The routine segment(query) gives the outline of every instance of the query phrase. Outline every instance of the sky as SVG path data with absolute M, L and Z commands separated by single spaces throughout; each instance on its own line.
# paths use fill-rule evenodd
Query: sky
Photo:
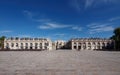
M 120 27 L 120 0 L 0 0 L 0 36 L 13 37 L 40 37 L 49 38 L 53 40 L 60 40 L 60 39 L 64 40 L 68 40 L 72 38 L 88 38 L 93 37 L 108 38 L 112 36 L 114 34 L 113 31 L 115 28 Z

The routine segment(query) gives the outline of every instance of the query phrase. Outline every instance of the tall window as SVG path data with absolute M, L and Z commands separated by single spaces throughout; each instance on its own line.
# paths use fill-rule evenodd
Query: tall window
M 6 46 L 9 47 L 9 43 L 7 43 Z
M 14 47 L 14 43 L 11 43 L 11 47 Z
M 21 43 L 21 49 L 23 49 L 23 43 Z
M 103 41 L 102 45 L 105 46 L 105 43 Z
M 40 43 L 40 46 L 42 46 L 42 43 Z
M 33 46 L 32 42 L 31 44 L 30 42 L 30 46 Z
M 95 42 L 93 42 L 93 45 L 95 45 Z
M 48 43 L 45 43 L 45 46 L 48 46 Z
M 91 45 L 90 41 L 88 44 L 89 45 Z
M 78 47 L 74 46 L 74 50 L 75 49 Z
M 99 47 L 100 46 L 100 42 L 98 42 Z
M 26 43 L 27 48 L 28 47 L 28 43 Z
M 18 47 L 18 43 L 16 43 L 16 47 Z
M 38 43 L 35 43 L 35 47 L 39 46 L 38 45 Z

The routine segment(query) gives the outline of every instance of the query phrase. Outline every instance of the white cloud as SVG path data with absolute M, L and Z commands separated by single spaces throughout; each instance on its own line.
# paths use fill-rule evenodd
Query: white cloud
M 89 32 L 90 34 L 102 32 L 107 32 L 115 30 L 114 29 L 114 28 L 110 23 L 102 24 L 100 24 L 94 23 L 86 26 L 89 28 Z
M 120 17 L 116 17 L 109 19 L 109 21 L 111 21 L 120 20 Z
M 72 26 L 70 25 L 65 25 L 54 23 L 46 23 L 43 25 L 41 25 L 37 28 L 42 29 L 54 29 L 63 28 L 67 28 Z
M 82 27 L 80 27 L 74 26 L 76 27 L 72 27 L 73 30 L 82 31 Z
M 37 19 L 34 21 L 41 22 L 50 22 L 52 20 L 50 19 L 43 18 L 41 19 Z
M 98 6 L 102 4 L 114 3 L 118 3 L 119 0 L 71 0 L 71 2 L 70 2 L 72 7 L 74 7 L 77 11 L 81 11 L 81 9 L 86 9 L 91 7 Z
M 26 37 L 33 37 L 30 35 L 22 34 L 24 35 L 18 35 L 14 37 L 21 37 L 19 38 Z
M 36 14 L 30 11 L 26 10 L 25 11 L 24 9 L 23 14 L 29 18 L 34 20 L 34 18 L 32 18 L 36 16 Z
M 94 0 L 86 0 L 85 3 L 85 8 L 87 8 L 91 6 L 92 4 L 93 6 Z
M 58 33 L 56 34 L 54 35 L 56 36 L 64 36 L 66 34 Z
M 2 30 L 4 31 L 0 31 L 0 33 L 10 33 L 14 31 L 9 30 Z

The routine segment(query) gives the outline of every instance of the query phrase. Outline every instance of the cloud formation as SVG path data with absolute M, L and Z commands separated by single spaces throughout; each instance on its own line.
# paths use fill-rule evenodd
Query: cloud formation
M 96 33 L 103 32 L 113 31 L 114 29 L 114 28 L 110 23 L 102 24 L 92 23 L 94 24 L 87 25 L 87 26 L 89 29 L 89 33 L 92 34 Z
M 33 13 L 27 10 L 25 10 L 24 9 L 23 14 L 29 18 L 31 18 L 35 15 Z
M 101 5 L 110 3 L 114 4 L 112 3 L 118 3 L 119 0 L 71 0 L 71 2 L 70 2 L 72 7 L 74 7 L 77 11 L 81 11 L 81 9 L 86 9 L 92 7 Z
M 68 25 L 64 25 L 55 23 L 44 23 L 44 24 L 39 26 L 38 28 L 41 29 L 54 29 L 63 28 L 67 28 L 72 26 Z
M 4 31 L 0 31 L 0 33 L 10 33 L 14 31 L 9 30 L 2 30 Z
M 120 17 L 116 17 L 109 19 L 109 21 L 113 21 L 120 20 Z
M 78 31 L 82 31 L 82 27 L 80 27 L 74 26 L 76 27 L 72 27 L 72 29 Z

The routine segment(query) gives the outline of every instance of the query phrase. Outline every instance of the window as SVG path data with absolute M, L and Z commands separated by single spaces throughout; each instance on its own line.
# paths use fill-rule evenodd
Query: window
M 31 44 L 30 42 L 30 46 L 33 46 L 32 42 Z
M 26 49 L 28 49 L 27 45 L 25 48 Z
M 45 48 L 46 49 L 47 49 L 46 45 Z
M 42 47 L 39 48 L 42 49 Z
M 100 45 L 100 42 L 98 42 L 98 45 Z
M 26 46 L 28 46 L 28 43 L 26 43 Z
M 73 43 L 76 45 L 76 42 Z
M 34 38 L 34 40 L 38 40 L 38 38 Z
M 81 45 L 81 43 L 78 44 Z
M 38 43 L 35 43 L 35 47 L 39 46 L 38 45 Z
M 45 46 L 48 46 L 48 43 L 45 43 Z
M 89 45 L 91 45 L 90 41 L 88 44 Z
M 16 43 L 16 47 L 18 47 L 18 43 Z
M 105 46 L 105 43 L 103 41 L 102 45 Z
M 21 46 L 21 49 L 23 49 L 23 46 Z
M 23 46 L 23 43 L 21 43 L 21 46 Z
M 74 50 L 75 49 L 78 47 L 74 46 Z
M 14 43 L 13 44 L 12 42 L 11 47 L 14 47 Z
M 36 45 L 35 49 L 39 48 L 37 47 Z
M 6 46 L 9 47 L 9 43 L 7 43 Z
M 83 46 L 86 46 L 86 43 L 84 41 Z
M 95 45 L 95 42 L 93 42 L 93 45 Z
M 40 46 L 42 46 L 42 43 L 40 43 Z
M 30 38 L 30 40 L 33 40 L 33 38 Z

